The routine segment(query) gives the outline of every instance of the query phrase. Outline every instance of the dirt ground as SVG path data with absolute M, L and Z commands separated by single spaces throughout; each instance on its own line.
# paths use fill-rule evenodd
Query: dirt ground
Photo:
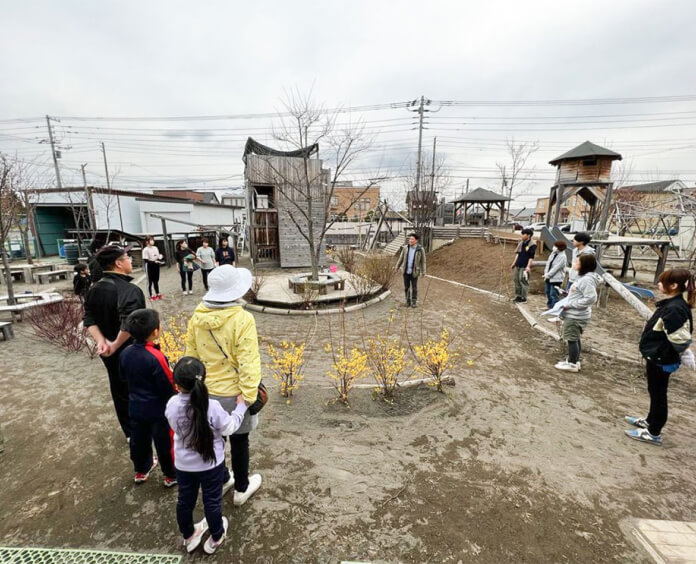
M 382 562 L 650 562 L 624 535 L 625 522 L 632 518 L 696 520 L 695 428 L 693 376 L 677 372 L 670 389 L 670 416 L 662 449 L 630 441 L 623 434 L 625 414 L 645 414 L 648 403 L 640 366 L 586 354 L 581 374 L 557 373 L 552 367 L 559 357 L 558 344 L 530 328 L 514 306 L 441 281 L 421 280 L 421 308 L 399 308 L 401 289 L 398 281 L 392 298 L 344 318 L 349 341 L 383 330 L 389 317 L 413 342 L 439 332 L 443 322 L 453 328 L 460 357 L 453 371 L 456 385 L 439 394 L 428 387 L 403 389 L 392 407 L 372 398 L 371 390 L 355 390 L 350 409 L 331 402 L 333 395 L 325 375 L 328 359 L 322 347 L 341 331 L 341 318 L 255 315 L 263 342 L 310 337 L 307 378 L 290 406 L 278 395 L 274 381 L 267 379 L 274 392 L 251 439 L 251 467 L 263 475 L 262 490 L 243 508 L 224 503 L 230 522 L 229 538 L 210 562 L 272 563 L 361 561 Z M 141 552 L 178 553 L 174 492 L 163 488 L 160 476 L 136 488 L 125 442 L 117 427 L 102 363 L 80 354 L 69 355 L 30 337 L 28 325 L 19 323 L 16 340 L 0 344 L 0 418 L 7 443 L 0 459 L 0 544 L 18 546 L 75 547 Z M 203 293 L 198 277 L 193 297 L 179 295 L 174 271 L 163 278 L 164 301 L 154 303 L 165 317 L 194 308 Z M 635 350 L 632 329 L 627 329 L 622 350 Z M 437 258 L 433 256 L 428 269 L 436 275 Z

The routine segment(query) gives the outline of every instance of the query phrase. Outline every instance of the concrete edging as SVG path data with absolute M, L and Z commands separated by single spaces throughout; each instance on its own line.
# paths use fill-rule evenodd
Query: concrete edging
M 342 313 L 348 313 L 364 309 L 382 301 L 391 295 L 391 290 L 386 290 L 385 292 L 365 302 L 341 308 L 333 308 L 318 310 L 301 310 L 282 308 L 278 308 L 256 304 L 245 304 L 244 308 L 250 311 L 278 315 L 301 315 L 305 316 L 314 315 L 328 315 Z

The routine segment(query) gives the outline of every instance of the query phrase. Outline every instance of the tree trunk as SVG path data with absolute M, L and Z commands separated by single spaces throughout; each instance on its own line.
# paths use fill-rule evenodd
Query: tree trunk
M 6 252 L 4 247 L 5 241 L 1 241 L 0 244 L 0 253 L 2 256 L 2 263 L 4 268 L 5 274 L 5 280 L 7 285 L 8 301 L 8 305 L 14 305 L 15 303 L 13 283 L 13 279 L 10 271 L 10 267 Z
M 30 250 L 28 233 L 29 231 L 28 227 L 21 231 L 24 246 L 25 250 L 26 258 L 28 264 L 34 264 L 32 255 Z

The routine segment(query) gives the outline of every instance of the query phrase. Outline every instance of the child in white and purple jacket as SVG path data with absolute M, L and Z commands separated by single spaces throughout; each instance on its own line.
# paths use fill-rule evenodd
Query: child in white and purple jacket
M 165 414 L 174 433 L 174 444 L 175 464 L 178 483 L 177 521 L 187 552 L 192 552 L 198 547 L 206 531 L 210 530 L 211 535 L 204 545 L 204 551 L 210 555 L 223 543 L 228 527 L 228 520 L 222 514 L 222 499 L 224 490 L 228 489 L 234 484 L 225 482 L 225 461 L 223 437 L 234 433 L 242 423 L 247 407 L 240 394 L 235 410 L 230 414 L 223 409 L 217 400 L 210 400 L 205 383 L 205 367 L 198 359 L 184 356 L 176 365 L 173 372 L 175 382 L 181 393 L 169 399 Z M 205 518 L 197 524 L 193 524 L 193 511 L 196 504 L 199 487 L 202 491 Z

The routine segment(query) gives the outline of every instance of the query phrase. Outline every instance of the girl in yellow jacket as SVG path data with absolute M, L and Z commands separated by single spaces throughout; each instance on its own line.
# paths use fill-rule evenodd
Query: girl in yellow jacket
M 261 366 L 255 318 L 242 307 L 241 299 L 251 287 L 252 277 L 250 270 L 224 265 L 213 270 L 208 277 L 209 289 L 196 309 L 188 325 L 185 355 L 197 358 L 206 366 L 206 383 L 211 399 L 217 400 L 225 410 L 231 413 L 235 409 L 238 395 L 242 396 L 247 405 L 255 403 L 261 378 Z M 223 495 L 234 486 L 234 505 L 243 505 L 259 488 L 262 481 L 260 474 L 249 475 L 249 434 L 258 424 L 258 414 L 252 415 L 247 411 L 242 425 L 234 434 L 229 436 L 232 471 L 232 476 L 226 468 Z

